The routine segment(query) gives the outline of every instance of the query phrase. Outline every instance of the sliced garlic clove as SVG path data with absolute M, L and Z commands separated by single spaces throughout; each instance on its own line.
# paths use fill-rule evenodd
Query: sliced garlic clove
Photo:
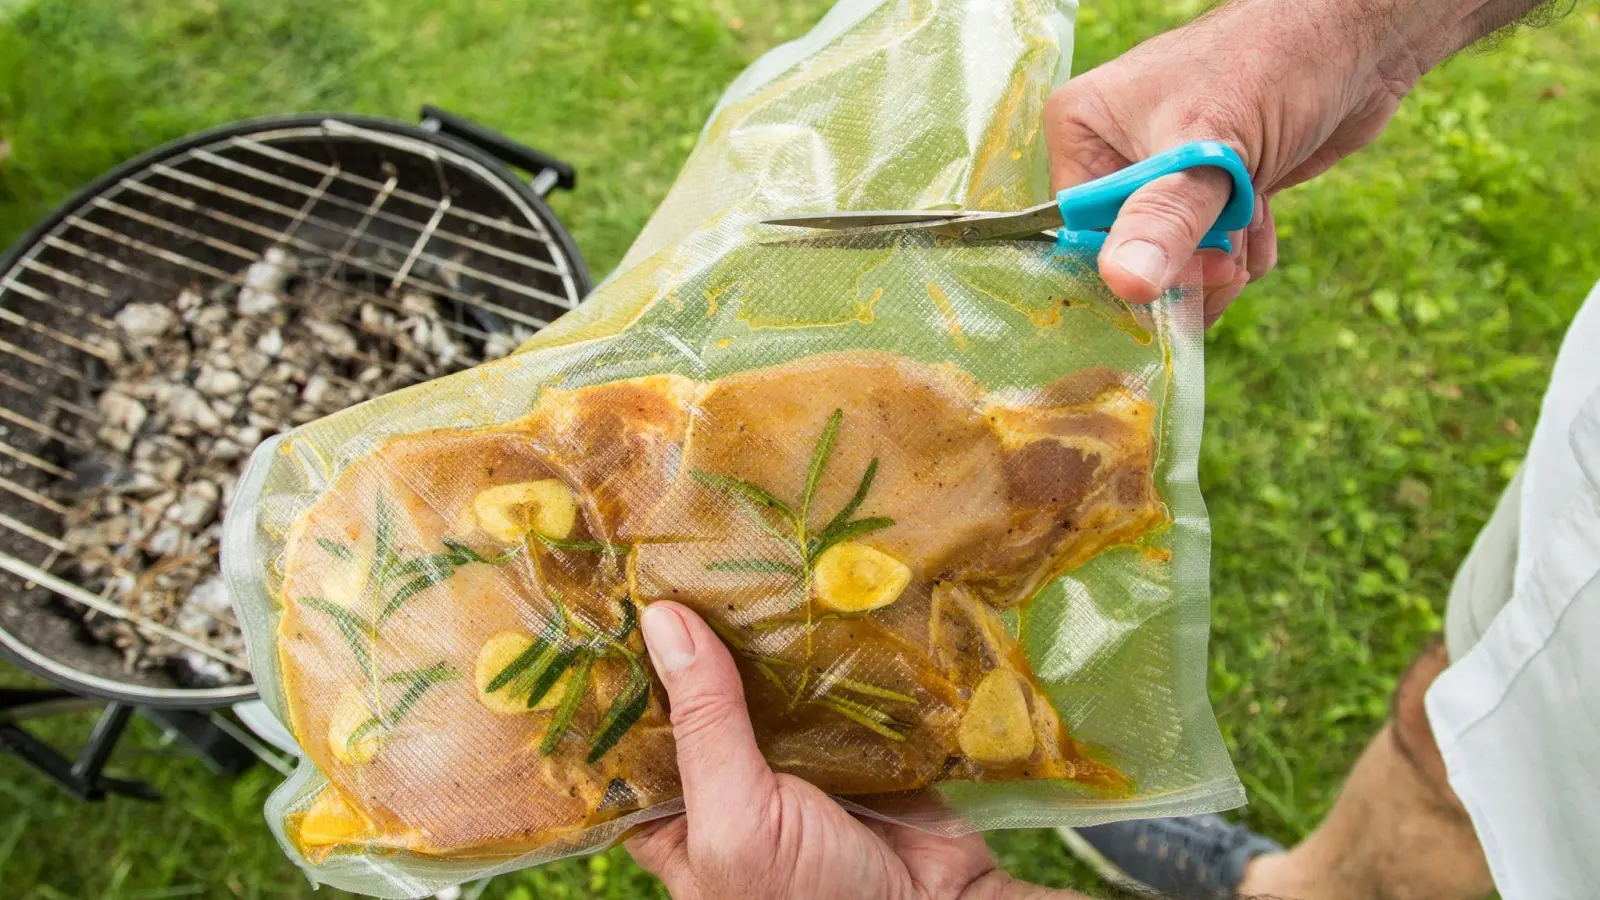
M 298 832 L 299 842 L 302 847 L 323 847 L 349 844 L 368 834 L 371 827 L 367 818 L 347 802 L 338 791 L 330 786 L 325 788 L 317 796 L 300 820 Z
M 352 559 L 336 562 L 328 566 L 321 577 L 322 599 L 348 609 L 359 609 L 366 585 L 369 563 L 356 554 Z
M 495 538 L 505 543 L 518 543 L 531 532 L 559 540 L 567 538 L 575 528 L 578 511 L 577 499 L 564 483 L 556 478 L 491 487 L 478 493 L 472 503 L 478 526 Z
M 347 688 L 336 705 L 329 724 L 328 737 L 330 748 L 336 759 L 347 764 L 360 765 L 367 763 L 375 756 L 381 747 L 384 734 L 381 727 L 375 728 L 366 724 L 375 717 L 362 694 L 357 688 Z
M 980 682 L 962 719 L 958 734 L 959 746 L 967 756 L 982 764 L 1000 766 L 1017 764 L 1029 758 L 1033 752 L 1035 737 L 1023 688 L 1016 674 L 1006 669 L 997 669 L 988 673 Z
M 911 571 L 906 565 L 888 554 L 867 545 L 854 542 L 844 542 L 828 549 L 817 559 L 813 573 L 813 582 L 818 600 L 823 607 L 838 613 L 860 613 L 883 607 L 896 601 L 910 583 Z

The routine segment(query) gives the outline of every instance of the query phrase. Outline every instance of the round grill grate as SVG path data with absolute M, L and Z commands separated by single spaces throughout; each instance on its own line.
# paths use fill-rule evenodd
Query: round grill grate
M 316 290 L 284 293 L 289 317 L 333 292 L 386 315 L 404 316 L 420 295 L 431 299 L 458 352 L 426 372 L 383 347 L 395 337 L 353 313 L 340 323 L 361 341 L 317 350 L 347 356 L 352 367 L 381 374 L 386 385 L 412 383 L 482 362 L 485 351 L 538 329 L 577 304 L 590 287 L 586 269 L 568 234 L 535 191 L 479 146 L 422 128 L 366 118 L 303 117 L 237 124 L 168 145 L 109 174 L 63 206 L 0 262 L 0 649 L 27 667 L 78 691 L 153 705 L 214 705 L 251 696 L 249 683 L 203 687 L 170 666 L 130 667 L 122 653 L 88 639 L 85 617 L 123 620 L 140 641 L 165 642 L 227 668 L 235 681 L 248 675 L 236 642 L 205 637 L 238 627 L 224 614 L 209 629 L 179 628 L 118 596 L 112 576 L 147 580 L 149 567 L 164 564 L 147 548 L 90 577 L 66 537 L 75 488 L 100 450 L 85 439 L 102 417 L 119 335 L 116 315 L 129 304 L 177 304 L 181 293 L 206 296 L 244 282 L 254 263 L 293 256 L 297 278 Z M 533 180 L 541 191 L 572 179 L 563 165 L 441 113 L 447 131 L 482 142 L 526 168 L 549 163 Z

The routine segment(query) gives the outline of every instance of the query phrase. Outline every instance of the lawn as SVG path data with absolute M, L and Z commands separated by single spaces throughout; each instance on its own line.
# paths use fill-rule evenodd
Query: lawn
M 1329 807 L 1344 771 L 1385 716 L 1390 690 L 1415 649 L 1438 629 L 1449 578 L 1521 457 L 1563 329 L 1600 267 L 1600 13 L 1587 5 L 1556 23 L 1455 59 L 1428 77 L 1375 148 L 1277 202 L 1282 258 L 1278 272 L 1247 293 L 1211 334 L 1202 476 L 1214 528 L 1211 696 L 1252 802 L 1243 816 L 1284 842 L 1303 836 Z M 722 87 L 757 53 L 808 28 L 826 4 L 740 0 L 465 2 L 461 0 L 279 0 L 0 0 L 0 245 L 11 240 L 74 188 L 125 157 L 189 131 L 250 115 L 326 108 L 410 118 L 424 101 L 465 113 L 577 164 L 580 189 L 555 203 L 597 274 L 612 267 L 664 193 Z M 275 848 L 259 811 L 277 776 L 264 768 L 229 783 L 163 748 L 144 724 L 114 765 L 155 781 L 170 797 L 158 807 L 116 799 L 96 809 L 71 801 L 10 759 L 0 759 L 0 881 L 7 896 L 27 899 L 309 896 L 309 886 Z M 497 879 L 486 898 L 632 897 L 660 890 L 619 851 Z M 1078 21 L 1078 72 L 1201 10 L 1203 2 L 1088 2 Z M 1012 831 L 991 838 L 1006 867 L 1022 878 L 1058 885 L 1093 886 L 1048 832 Z M 88 720 L 58 724 L 51 736 L 72 742 L 88 730 Z M 26 680 L 0 666 L 0 684 Z

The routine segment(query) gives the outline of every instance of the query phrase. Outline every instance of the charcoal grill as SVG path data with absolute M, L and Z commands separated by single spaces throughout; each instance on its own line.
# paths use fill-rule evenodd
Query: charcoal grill
M 86 187 L 0 258 L 0 653 L 73 694 L 107 700 L 110 741 L 126 719 L 116 707 L 193 710 L 232 704 L 255 696 L 250 683 L 196 687 L 164 671 L 129 670 L 119 653 L 86 639 L 82 623 L 90 615 L 127 620 L 144 637 L 172 641 L 246 675 L 246 660 L 152 618 L 133 615 L 78 573 L 63 531 L 62 481 L 77 478 L 73 455 L 83 452 L 79 425 L 97 418 L 96 397 L 105 387 L 103 359 L 116 312 L 129 302 L 173 302 L 182 289 L 205 291 L 240 278 L 272 249 L 290 252 L 323 284 L 392 310 L 408 290 L 435 297 L 465 346 L 480 347 L 496 332 L 537 330 L 577 304 L 590 288 L 588 271 L 569 235 L 542 198 L 575 182 L 571 166 L 458 117 L 424 106 L 420 125 L 356 116 L 307 115 L 246 121 L 191 136 L 136 158 Z M 451 364 L 463 369 L 481 360 L 468 357 Z

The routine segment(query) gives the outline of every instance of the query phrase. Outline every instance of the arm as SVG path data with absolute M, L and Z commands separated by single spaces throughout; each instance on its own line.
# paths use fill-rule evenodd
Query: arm
M 1208 252 L 1203 265 L 1208 325 L 1251 279 L 1263 276 L 1277 260 L 1270 202 L 1275 192 L 1314 177 L 1376 138 L 1422 75 L 1452 53 L 1516 20 L 1537 5 L 1536 0 L 1235 0 L 1182 27 L 1151 39 L 1118 58 L 1070 81 L 1051 98 L 1045 127 L 1056 188 L 1091 180 L 1187 140 L 1219 139 L 1241 152 L 1258 192 L 1255 218 L 1231 258 Z M 1216 170 L 1201 169 L 1157 180 L 1132 196 L 1124 208 L 1100 256 L 1100 270 L 1113 291 L 1130 302 L 1150 302 L 1171 284 L 1228 198 L 1228 179 Z

